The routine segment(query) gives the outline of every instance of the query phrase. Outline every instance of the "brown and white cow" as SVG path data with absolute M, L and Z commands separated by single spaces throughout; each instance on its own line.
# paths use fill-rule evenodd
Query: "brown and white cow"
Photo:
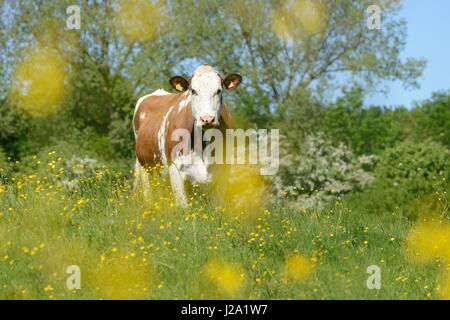
M 146 197 L 148 197 L 149 187 L 148 174 L 143 168 L 160 164 L 168 167 L 171 186 L 178 204 L 183 206 L 188 205 L 184 189 L 184 181 L 189 180 L 196 183 L 206 183 L 210 181 L 210 175 L 208 171 L 208 163 L 201 153 L 192 148 L 188 153 L 179 154 L 172 152 L 175 147 L 179 142 L 172 139 L 172 133 L 177 129 L 184 129 L 191 133 L 202 128 L 219 126 L 229 128 L 233 126 L 231 115 L 223 101 L 223 89 L 233 90 L 240 84 L 242 77 L 236 73 L 223 77 L 211 65 L 203 65 L 198 67 L 190 78 L 186 79 L 180 76 L 171 77 L 170 84 L 178 93 L 169 93 L 161 89 L 157 90 L 151 94 L 141 97 L 136 104 L 133 121 L 136 146 L 136 174 L 135 189 L 139 184 L 139 180 L 141 180 Z

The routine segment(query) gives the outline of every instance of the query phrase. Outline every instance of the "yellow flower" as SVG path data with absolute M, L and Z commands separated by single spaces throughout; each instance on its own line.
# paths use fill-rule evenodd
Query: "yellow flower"
M 68 75 L 66 71 L 66 61 L 62 59 L 60 53 L 44 47 L 40 46 L 39 47 L 30 49 L 28 54 L 15 70 L 13 77 L 11 96 L 20 108 L 32 116 L 44 116 L 57 110 L 62 103 L 66 95 Z
M 220 291 L 230 296 L 233 296 L 239 292 L 243 288 L 245 280 L 245 275 L 243 270 L 241 266 L 236 264 L 232 264 L 221 261 L 217 259 L 213 259 L 206 264 L 204 269 L 209 281 L 215 284 Z
M 49 284 L 48 286 L 44 288 L 45 293 L 46 292 L 52 291 L 55 289 Z
M 275 33 L 284 40 L 291 39 L 299 39 L 321 33 L 325 31 L 327 25 L 328 13 L 325 6 L 318 0 L 286 0 L 288 1 L 283 1 L 273 10 L 273 22 L 272 27 Z
M 439 277 L 436 288 L 436 291 L 441 299 L 448 300 L 450 300 L 450 273 L 446 272 Z
M 149 289 L 152 284 L 153 278 L 150 265 L 139 261 L 135 259 L 127 259 L 107 258 L 97 265 L 91 266 L 87 272 L 85 282 L 88 288 L 94 289 L 95 288 L 102 298 L 109 299 L 141 299 L 145 297 Z
M 121 35 L 128 40 L 142 42 L 151 40 L 156 34 L 158 25 L 165 20 L 161 10 L 162 4 L 159 2 L 153 2 L 151 1 L 147 2 L 136 0 L 120 0 L 114 14 L 115 26 Z
M 234 166 L 226 167 L 215 175 L 215 183 L 220 186 L 216 192 L 222 203 L 226 205 L 227 213 L 231 214 L 231 217 L 239 217 L 243 216 L 252 217 L 256 217 L 263 212 L 264 201 L 267 197 L 264 193 L 264 180 L 261 175 L 258 168 L 246 165 L 236 165 Z
M 296 281 L 303 281 L 310 277 L 314 272 L 315 268 L 315 264 L 312 260 L 305 257 L 299 254 L 295 254 L 288 257 L 286 265 L 286 279 Z
M 447 222 L 442 222 L 437 219 L 429 218 L 430 219 L 425 219 L 412 228 L 406 240 L 406 251 L 408 256 L 418 263 L 425 263 L 432 262 L 434 259 L 439 258 L 450 262 L 450 224 Z

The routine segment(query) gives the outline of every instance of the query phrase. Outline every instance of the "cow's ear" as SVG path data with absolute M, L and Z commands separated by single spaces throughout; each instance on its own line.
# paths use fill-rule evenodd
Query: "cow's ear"
M 183 77 L 181 76 L 173 76 L 169 81 L 172 87 L 176 90 L 180 92 L 182 92 L 188 90 L 189 86 L 189 81 Z
M 241 82 L 242 81 L 242 77 L 238 74 L 229 74 L 222 80 L 222 84 L 224 88 L 228 90 L 232 90 L 236 88 Z

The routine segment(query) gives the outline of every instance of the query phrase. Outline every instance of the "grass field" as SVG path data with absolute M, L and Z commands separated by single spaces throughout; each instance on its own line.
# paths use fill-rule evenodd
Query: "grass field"
M 432 227 L 422 229 L 397 211 L 366 214 L 361 208 L 354 210 L 351 203 L 345 199 L 317 212 L 301 211 L 275 206 L 240 208 L 230 199 L 219 207 L 199 189 L 191 190 L 191 203 L 188 209 L 176 209 L 167 186 L 161 185 L 151 202 L 143 200 L 140 194 L 133 194 L 131 175 L 123 176 L 112 174 L 105 169 L 97 171 L 96 177 L 81 181 L 81 187 L 71 191 L 53 181 L 51 177 L 61 175 L 55 154 L 44 173 L 17 176 L 0 184 L 0 299 L 286 299 L 420 299 L 448 297 L 448 283 L 445 246 L 448 239 L 447 225 L 437 223 Z M 71 265 L 79 265 L 81 273 L 81 290 L 70 290 L 66 287 L 67 269 Z M 368 290 L 366 283 L 369 275 L 366 270 L 372 264 L 381 268 L 381 290 Z M 418 259 L 410 259 L 411 251 Z

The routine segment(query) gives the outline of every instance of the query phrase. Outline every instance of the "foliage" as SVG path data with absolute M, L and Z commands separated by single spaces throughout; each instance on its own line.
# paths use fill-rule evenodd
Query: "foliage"
M 30 119 L 28 126 L 28 134 L 21 142 L 18 149 L 20 157 L 24 158 L 35 155 L 41 152 L 45 152 L 54 147 L 58 148 L 62 147 L 63 151 L 71 152 L 71 149 L 74 153 L 78 150 L 85 150 L 99 158 L 111 161 L 123 162 L 129 160 L 129 158 L 123 158 L 113 147 L 108 137 L 103 134 L 99 133 L 94 129 L 90 127 L 77 126 L 77 123 L 70 123 L 68 119 L 69 116 L 65 111 L 54 115 L 49 116 L 44 119 Z
M 447 179 L 450 177 L 450 151 L 445 147 L 438 143 L 430 141 L 418 142 L 407 141 L 385 151 L 381 157 L 376 172 L 378 177 L 387 181 L 392 184 L 394 188 L 399 188 L 404 192 L 408 194 L 415 195 L 423 193 L 431 193 L 433 190 L 433 185 L 444 178 Z
M 8 162 L 8 159 L 4 151 L 0 148 L 0 180 L 5 177 L 9 176 L 11 169 L 11 165 L 9 160 Z
M 364 106 L 364 91 L 359 86 L 349 90 L 344 89 L 344 95 L 338 98 L 334 104 L 327 105 L 318 125 L 334 143 L 343 142 L 350 146 L 358 154 L 380 154 L 386 149 L 408 139 L 418 142 L 430 139 L 448 146 L 450 140 L 449 107 L 449 94 L 442 92 L 434 93 L 430 99 L 418 104 L 413 109 L 408 109 L 401 107 L 390 109 L 377 106 Z
M 194 62 L 213 62 L 226 72 L 240 71 L 247 79 L 239 92 L 238 102 L 232 104 L 249 110 L 245 114 L 252 115 L 251 122 L 261 124 L 261 120 L 271 116 L 292 95 L 299 89 L 308 88 L 316 90 L 333 87 L 336 83 L 336 74 L 348 73 L 350 82 L 364 83 L 370 86 L 380 79 L 393 78 L 414 86 L 424 67 L 424 61 L 413 59 L 401 59 L 399 53 L 403 50 L 405 43 L 405 22 L 398 18 L 400 1 L 379 1 L 383 14 L 383 28 L 375 32 L 367 31 L 365 10 L 374 1 L 307 1 L 303 0 L 281 1 L 247 1 L 231 5 L 224 5 L 219 2 L 190 0 L 192 1 L 170 1 L 172 16 L 177 17 L 172 26 L 177 46 L 182 49 L 178 56 L 190 66 Z M 191 19 L 201 13 L 202 19 Z
M 415 108 L 416 116 L 418 120 L 419 130 L 418 135 L 420 139 L 430 138 L 443 144 L 450 148 L 450 92 L 438 92 L 433 94 L 431 98 L 425 101 Z
M 9 101 L 5 100 L 0 101 L 0 144 L 6 150 L 12 154 L 16 155 L 18 147 L 17 145 L 24 137 L 27 133 L 28 124 L 25 116 L 20 113 L 15 106 L 11 105 Z
M 403 216 L 413 220 L 422 215 L 428 215 L 432 213 L 436 215 L 448 215 L 448 210 L 441 206 L 436 209 L 435 205 L 441 202 L 450 200 L 448 192 L 449 186 L 450 165 L 449 160 L 449 150 L 440 144 L 432 141 L 418 142 L 406 141 L 384 151 L 380 158 L 374 173 L 376 179 L 374 183 L 361 192 L 346 195 L 345 203 L 352 206 L 355 210 L 372 215 L 390 214 Z
M 224 72 L 240 72 L 247 80 L 237 93 L 227 97 L 234 109 L 238 124 L 245 127 L 269 125 L 299 114 L 310 118 L 311 113 L 318 114 L 311 105 L 306 114 L 301 103 L 297 103 L 306 90 L 317 91 L 338 72 L 350 72 L 356 80 L 358 75 L 367 80 L 395 77 L 412 84 L 420 73 L 423 66 L 420 60 L 400 61 L 399 53 L 404 45 L 404 24 L 397 16 L 399 7 L 396 1 L 383 2 L 383 22 L 386 27 L 378 33 L 366 32 L 363 22 L 365 1 L 289 1 L 284 4 L 270 1 L 251 1 L 231 6 L 209 1 L 185 1 L 153 2 L 146 5 L 136 1 L 91 1 L 89 10 L 83 10 L 83 28 L 72 32 L 65 30 L 66 15 L 65 10 L 71 2 L 62 1 L 42 2 L 35 13 L 33 1 L 1 2 L 5 18 L 1 20 L 0 38 L 14 37 L 2 46 L 2 83 L 7 84 L 18 74 L 37 84 L 46 83 L 38 79 L 41 73 L 34 73 L 20 63 L 33 48 L 42 48 L 41 52 L 49 52 L 61 58 L 38 55 L 40 60 L 47 60 L 49 66 L 67 64 L 56 69 L 59 78 L 69 83 L 70 90 L 64 94 L 50 95 L 50 101 L 60 101 L 64 98 L 62 109 L 56 109 L 35 99 L 17 99 L 28 103 L 22 109 L 35 111 L 29 106 L 39 102 L 39 114 L 55 112 L 64 114 L 60 123 L 54 119 L 55 132 L 90 129 L 106 137 L 118 157 L 132 158 L 133 140 L 131 125 L 132 112 L 137 97 L 165 85 L 169 76 L 175 73 L 190 72 L 196 63 L 212 63 Z M 12 142 L 21 154 L 37 151 L 23 146 L 22 135 L 10 133 L 5 139 Z M 44 96 L 42 88 L 34 86 L 40 99 Z M 358 154 L 362 153 L 360 144 L 351 146 Z M 314 128 L 314 120 L 302 122 L 310 128 Z M 151 25 L 142 20 L 142 16 L 152 17 Z M 23 129 L 27 126 L 13 123 L 11 127 Z M 203 15 L 202 19 L 191 19 L 191 15 Z M 36 148 L 39 148 L 37 140 L 32 136 L 24 140 L 34 139 Z M 5 94 L 14 89 L 4 85 Z M 380 129 L 378 125 L 369 125 L 369 129 Z M 213 25 L 221 32 L 215 32 L 209 27 Z M 312 13 L 295 15 L 297 11 Z M 364 151 L 379 151 L 367 147 Z M 188 36 L 183 30 L 190 30 Z M 51 82 L 56 87 L 61 84 Z
M 117 155 L 131 159 L 133 138 L 131 126 L 124 132 L 124 126 L 130 124 L 135 102 L 140 95 L 151 92 L 166 83 L 170 74 L 170 70 L 178 59 L 171 56 L 170 46 L 164 45 L 168 40 L 164 30 L 166 11 L 160 4 L 149 5 L 143 10 L 138 1 L 92 1 L 88 10 L 82 10 L 83 29 L 72 31 L 66 29 L 66 8 L 74 3 L 69 1 L 61 0 L 50 2 L 40 2 L 39 10 L 35 10 L 36 3 L 32 1 L 10 2 L 0 2 L 4 17 L 1 21 L 0 38 L 8 38 L 8 44 L 2 42 L 1 52 L 2 90 L 6 89 L 4 94 L 13 96 L 24 110 L 33 115 L 46 115 L 46 119 L 62 118 L 62 123 L 52 122 L 56 129 L 94 130 L 100 134 L 111 138 L 110 144 L 114 147 Z M 147 17 L 152 16 L 151 27 L 153 31 L 143 29 L 138 18 L 144 14 Z M 55 74 L 59 76 L 42 78 L 43 72 L 32 73 L 32 65 L 35 61 L 48 74 Z M 68 90 L 49 90 L 48 80 L 52 88 L 67 87 Z M 125 19 L 129 22 L 124 30 L 124 23 L 112 23 Z M 21 89 L 26 85 L 30 87 L 30 92 Z M 22 155 L 26 148 L 19 146 Z M 29 58 L 29 52 L 38 52 Z M 14 135 L 14 142 L 18 142 L 18 138 Z M 16 85 L 11 87 L 13 78 Z M 55 108 L 57 103 L 62 108 Z M 120 13 L 127 14 L 123 18 Z M 43 146 L 47 143 L 43 138 Z
M 352 148 L 357 155 L 368 154 L 378 154 L 388 147 L 394 146 L 397 142 L 405 139 L 409 134 L 407 125 L 411 126 L 410 117 L 410 113 L 402 108 L 392 110 L 376 106 L 364 107 L 364 90 L 360 87 L 356 87 L 349 90 L 344 89 L 344 95 L 338 98 L 335 103 L 327 107 L 321 120 L 321 126 L 330 139 L 336 143 L 343 142 Z
M 297 90 L 280 108 L 281 112 L 274 120 L 274 127 L 279 128 L 284 137 L 286 144 L 283 146 L 294 152 L 297 149 L 307 135 L 310 135 L 315 133 L 321 129 L 321 118 L 323 118 L 324 112 L 324 104 L 320 102 L 317 98 L 313 97 L 311 92 L 307 90 Z

